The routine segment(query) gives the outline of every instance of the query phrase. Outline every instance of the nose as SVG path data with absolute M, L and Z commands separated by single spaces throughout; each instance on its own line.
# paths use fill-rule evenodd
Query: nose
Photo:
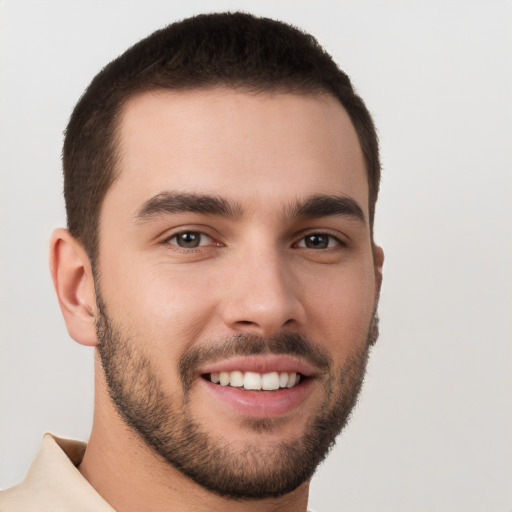
M 244 255 L 233 268 L 229 275 L 229 281 L 224 299 L 222 309 L 223 321 L 230 330 L 239 333 L 248 333 L 266 337 L 273 335 L 284 329 L 290 329 L 303 324 L 305 320 L 305 309 L 300 297 L 300 282 L 294 274 L 291 264 L 286 257 L 279 254 L 277 250 L 261 250 Z

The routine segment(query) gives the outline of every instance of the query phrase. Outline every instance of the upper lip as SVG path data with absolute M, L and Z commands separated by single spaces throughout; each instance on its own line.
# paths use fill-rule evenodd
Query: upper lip
M 303 360 L 290 355 L 260 354 L 258 355 L 238 356 L 204 365 L 198 370 L 200 375 L 211 373 L 215 373 L 236 371 L 261 373 L 262 374 L 274 372 L 278 372 L 299 373 L 306 377 L 313 377 L 319 373 L 317 368 Z

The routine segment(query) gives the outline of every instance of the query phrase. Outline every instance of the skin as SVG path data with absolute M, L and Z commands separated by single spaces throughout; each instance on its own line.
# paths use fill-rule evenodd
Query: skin
M 125 107 L 119 130 L 120 151 L 119 176 L 106 195 L 101 213 L 98 269 L 102 297 L 110 316 L 135 339 L 144 340 L 143 353 L 150 359 L 165 390 L 179 403 L 183 398 L 176 362 L 190 349 L 209 346 L 217 340 L 243 333 L 265 338 L 285 332 L 301 333 L 323 349 L 332 358 L 333 368 L 340 372 L 353 352 L 364 346 L 379 294 L 383 253 L 372 241 L 368 221 L 368 186 L 364 161 L 355 130 L 340 103 L 329 95 L 255 94 L 224 89 L 189 92 L 152 92 L 133 97 Z M 285 496 L 252 502 L 233 502 L 205 490 L 157 457 L 133 431 L 127 428 L 111 401 L 97 354 L 94 426 L 80 471 L 117 511 L 210 510 L 306 510 L 309 481 Z M 314 377 L 302 404 L 280 416 L 276 427 L 257 431 L 249 427 L 245 417 L 205 392 L 198 375 L 191 385 L 189 411 L 214 439 L 227 441 L 236 450 L 256 441 L 262 446 L 300 439 L 309 420 L 316 414 L 325 394 L 326 376 Z M 97 346 L 95 323 L 98 313 L 92 269 L 83 247 L 64 230 L 55 231 L 51 245 L 51 271 L 70 335 L 81 344 Z M 217 196 L 238 206 L 238 215 L 231 217 L 190 212 L 174 212 L 141 219 L 140 212 L 149 199 L 168 191 Z M 290 216 L 295 204 L 315 195 L 347 197 L 360 206 L 364 220 L 351 215 Z M 196 249 L 179 248 L 175 234 L 185 232 L 205 233 Z M 329 235 L 327 248 L 307 248 L 304 236 L 314 233 Z

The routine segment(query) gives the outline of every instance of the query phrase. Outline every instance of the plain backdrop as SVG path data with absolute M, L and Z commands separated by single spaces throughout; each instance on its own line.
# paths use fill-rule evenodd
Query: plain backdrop
M 91 426 L 93 388 L 92 351 L 69 339 L 54 295 L 47 267 L 47 244 L 52 228 L 65 225 L 60 158 L 62 134 L 74 104 L 97 70 L 137 40 L 168 23 L 198 12 L 242 9 L 291 22 L 313 33 L 349 75 L 373 114 L 380 134 L 383 166 L 382 192 L 377 212 L 376 237 L 386 250 L 385 278 L 381 302 L 381 338 L 373 351 L 366 383 L 352 421 L 312 483 L 310 506 L 320 512 L 359 511 L 511 512 L 512 508 L 512 217 L 512 58 L 512 2 L 503 0 L 380 1 L 216 1 L 51 1 L 0 0 L 0 489 L 22 480 L 45 432 L 86 440 Z

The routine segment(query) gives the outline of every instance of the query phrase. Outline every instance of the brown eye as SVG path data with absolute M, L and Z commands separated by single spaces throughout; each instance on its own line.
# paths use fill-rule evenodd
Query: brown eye
M 308 235 L 305 239 L 305 243 L 306 247 L 316 249 L 323 249 L 328 247 L 329 239 L 327 236 L 323 235 L 314 234 L 312 235 Z
M 202 246 L 211 242 L 211 238 L 203 233 L 191 231 L 185 231 L 187 232 L 182 232 L 175 235 L 169 239 L 169 243 L 176 245 L 181 248 L 192 249 Z
M 340 241 L 334 237 L 330 235 L 322 233 L 312 233 L 302 238 L 297 245 L 299 247 L 303 247 L 311 249 L 325 249 L 333 247 L 340 245 Z

